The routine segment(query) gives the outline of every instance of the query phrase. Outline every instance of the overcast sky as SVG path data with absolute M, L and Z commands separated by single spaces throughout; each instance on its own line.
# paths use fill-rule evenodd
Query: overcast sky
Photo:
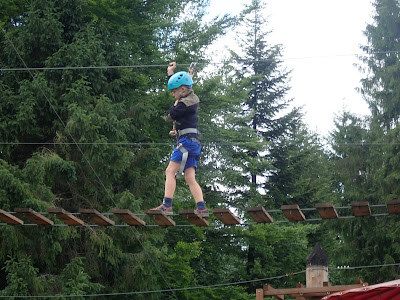
M 270 44 L 282 44 L 283 48 L 284 67 L 292 71 L 290 84 L 291 90 L 288 96 L 294 99 L 294 106 L 304 106 L 305 120 L 311 130 L 326 135 L 333 127 L 333 119 L 335 114 L 339 114 L 344 108 L 354 113 L 362 115 L 369 114 L 367 106 L 355 89 L 360 86 L 360 80 L 363 76 L 353 64 L 360 62 L 354 54 L 361 54 L 360 45 L 365 45 L 366 41 L 363 32 L 371 19 L 373 11 L 372 5 L 369 0 L 266 0 L 266 14 L 269 25 L 268 29 L 272 31 L 268 40 Z M 214 15 L 227 13 L 236 14 L 242 9 L 244 4 L 249 4 L 251 0 L 211 0 L 210 13 Z M 221 43 L 226 44 L 233 39 L 231 37 Z

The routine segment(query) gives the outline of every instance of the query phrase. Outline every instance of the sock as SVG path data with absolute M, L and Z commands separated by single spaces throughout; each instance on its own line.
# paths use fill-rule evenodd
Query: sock
M 163 203 L 165 207 L 171 207 L 172 205 L 172 198 L 170 198 L 164 197 L 164 199 Z
M 197 204 L 197 208 L 198 210 L 202 210 L 206 209 L 205 202 L 204 201 L 201 201 L 196 203 Z

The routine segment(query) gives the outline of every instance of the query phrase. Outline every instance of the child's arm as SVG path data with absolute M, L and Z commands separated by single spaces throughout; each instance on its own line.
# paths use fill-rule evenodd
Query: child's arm
M 167 72 L 168 76 L 172 76 L 174 73 L 174 71 L 176 67 L 176 62 L 170 62 L 167 68 Z

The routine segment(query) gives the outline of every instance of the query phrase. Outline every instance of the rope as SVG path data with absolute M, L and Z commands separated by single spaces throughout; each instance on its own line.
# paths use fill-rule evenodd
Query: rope
M 197 286 L 182 288 L 167 289 L 163 289 L 143 291 L 138 291 L 115 293 L 92 294 L 82 295 L 66 295 L 30 296 L 26 295 L 24 296 L 14 295 L 0 296 L 0 298 L 10 298 L 10 297 L 27 299 L 34 298 L 48 298 L 46 299 L 55 298 L 60 298 L 93 297 L 109 297 L 114 296 L 135 295 L 144 294 L 161 293 L 193 290 L 231 286 L 257 282 L 265 282 L 270 281 L 276 279 L 280 279 L 288 277 L 306 273 L 306 270 L 296 272 L 292 272 L 281 275 L 264 278 L 233 282 L 210 285 Z M 336 271 L 349 270 L 363 269 L 370 268 L 377 268 L 393 266 L 400 266 L 400 263 L 393 263 L 389 264 L 371 265 L 348 267 L 343 268 L 339 266 L 332 270 Z
M 0 71 L 34 71 L 57 70 L 76 70 L 99 69 L 110 69 L 133 68 L 165 68 L 169 65 L 163 64 L 142 64 L 138 65 L 114 65 L 92 66 L 70 66 L 48 67 L 25 67 L 21 68 L 17 67 L 13 68 L 0 68 Z M 230 60 L 229 63 L 244 63 L 248 64 L 253 63 L 259 63 L 276 61 L 299 60 L 321 59 L 326 58 L 348 57 L 351 56 L 363 57 L 384 54 L 396 54 L 400 53 L 400 50 L 394 50 L 390 51 L 381 51 L 366 53 L 353 53 L 345 54 L 323 55 L 319 56 L 297 57 L 280 58 L 272 59 L 248 60 L 245 59 L 241 60 Z M 224 65 L 224 62 L 204 62 L 202 63 L 197 63 L 197 65 L 207 66 L 210 65 Z M 191 65 L 186 63 L 182 64 L 176 66 L 185 66 L 187 67 Z

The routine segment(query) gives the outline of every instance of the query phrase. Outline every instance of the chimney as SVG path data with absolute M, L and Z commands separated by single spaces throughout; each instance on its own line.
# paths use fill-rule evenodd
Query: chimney
M 306 259 L 306 288 L 317 287 L 322 287 L 329 282 L 328 273 L 328 256 L 319 243 L 317 243 L 312 250 L 308 255 Z

